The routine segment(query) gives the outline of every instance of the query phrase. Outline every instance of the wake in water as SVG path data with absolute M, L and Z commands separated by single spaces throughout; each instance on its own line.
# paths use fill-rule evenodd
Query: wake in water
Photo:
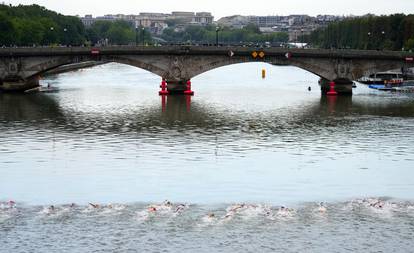
M 406 202 L 400 202 L 379 198 L 366 198 L 362 199 L 356 199 L 348 202 L 332 204 L 320 203 L 309 203 L 297 208 L 282 206 L 274 206 L 258 204 L 235 204 L 225 207 L 222 206 L 215 210 L 208 210 L 209 208 L 205 206 L 192 205 L 181 203 L 173 203 L 167 200 L 162 203 L 157 203 L 145 205 L 139 204 L 124 205 L 122 204 L 98 204 L 90 203 L 86 206 L 73 204 L 63 205 L 37 206 L 31 207 L 12 201 L 4 202 L 0 202 L 0 224 L 16 216 L 20 213 L 27 213 L 32 214 L 36 217 L 45 219 L 46 218 L 85 216 L 103 216 L 128 214 L 133 216 L 133 220 L 141 222 L 166 218 L 175 218 L 183 215 L 192 216 L 197 215 L 198 223 L 206 225 L 219 224 L 224 224 L 236 220 L 242 220 L 259 219 L 273 221 L 281 220 L 280 221 L 292 219 L 306 215 L 311 216 L 324 216 L 360 212 L 373 215 L 378 215 L 384 217 L 391 217 L 395 214 L 400 213 L 405 213 L 414 216 L 414 204 Z

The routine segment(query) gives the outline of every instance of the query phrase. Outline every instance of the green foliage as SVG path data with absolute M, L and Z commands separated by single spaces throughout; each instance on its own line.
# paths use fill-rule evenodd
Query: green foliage
M 412 38 L 410 38 L 407 42 L 406 41 L 405 48 L 409 50 L 414 50 L 414 37 Z
M 258 27 L 254 25 L 249 25 L 241 29 L 231 29 L 227 27 L 220 28 L 219 33 L 219 39 L 220 43 L 241 43 L 239 42 L 247 43 L 251 42 L 255 43 L 260 42 L 288 42 L 288 33 L 277 33 L 265 34 L 261 33 Z M 168 28 L 164 30 L 162 37 L 165 40 L 171 42 L 184 42 L 191 41 L 196 42 L 211 43 L 215 43 L 216 39 L 216 26 L 187 26 L 184 31 L 176 31 L 172 28 Z
M 84 43 L 85 37 L 85 32 L 82 22 L 76 17 L 62 15 L 37 5 L 27 5 L 11 6 L 0 4 L 0 45 L 5 45 L 9 46 L 13 45 L 22 46 L 43 45 L 54 44 L 66 44 L 79 45 Z
M 125 21 L 114 21 L 116 22 L 108 21 L 96 21 L 91 27 L 87 29 L 87 34 L 88 40 L 93 43 L 97 43 L 102 42 L 107 40 L 109 44 L 126 44 L 135 43 L 136 39 L 141 42 L 142 38 L 142 34 L 141 31 L 135 31 L 135 28 L 129 23 Z M 146 31 L 146 40 L 147 42 L 151 39 Z
M 394 14 L 396 15 L 384 16 L 378 16 L 368 15 L 363 17 L 351 18 L 339 22 L 331 23 L 328 27 L 314 31 L 311 35 L 307 37 L 307 41 L 316 46 L 324 48 L 341 48 L 364 49 L 374 49 L 401 50 L 404 46 L 407 48 L 408 40 L 414 36 L 414 15 Z

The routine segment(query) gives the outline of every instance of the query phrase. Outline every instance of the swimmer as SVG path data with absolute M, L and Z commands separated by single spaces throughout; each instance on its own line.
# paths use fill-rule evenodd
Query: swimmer
M 229 210 L 227 211 L 230 212 L 236 212 L 240 209 L 244 208 L 246 205 L 244 204 L 236 204 L 238 205 L 231 206 Z
M 277 214 L 281 216 L 291 216 L 293 211 L 293 209 L 287 208 L 283 206 L 281 206 L 278 211 Z
M 187 207 L 187 206 L 183 204 L 179 204 L 176 208 L 175 213 L 180 213 L 186 209 Z
M 8 201 L 8 203 L 10 208 L 14 208 L 16 205 L 15 201 L 12 200 Z
M 227 211 L 226 215 L 223 218 L 223 219 L 228 220 L 233 218 L 236 214 L 238 210 L 245 207 L 245 204 L 238 204 L 231 206 L 225 210 Z
M 321 202 L 320 201 L 319 206 L 317 210 L 321 213 L 325 213 L 327 211 L 326 207 L 325 207 L 323 202 Z
M 378 209 L 382 209 L 384 207 L 384 203 L 382 201 L 378 200 L 377 202 L 373 203 L 370 204 L 370 206 Z
M 164 207 L 165 206 L 168 207 L 172 207 L 173 205 L 170 201 L 166 200 L 163 202 Z
M 215 214 L 213 213 L 208 213 L 207 215 L 203 217 L 203 221 L 206 222 L 213 222 L 216 218 Z
M 12 209 L 16 208 L 16 203 L 12 200 L 11 200 L 6 203 L 0 203 L 0 209 Z
M 157 210 L 154 206 L 150 206 L 149 208 L 148 206 L 148 212 L 156 212 Z
M 98 204 L 89 203 L 89 206 L 95 209 L 101 208 L 100 207 L 100 205 Z

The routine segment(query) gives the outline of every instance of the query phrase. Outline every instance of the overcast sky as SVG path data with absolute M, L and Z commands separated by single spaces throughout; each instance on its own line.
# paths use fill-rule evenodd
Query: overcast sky
M 172 11 L 205 11 L 212 12 L 216 18 L 237 14 L 248 15 L 271 15 L 304 14 L 315 15 L 319 14 L 356 15 L 360 15 L 368 13 L 379 14 L 405 13 L 407 14 L 414 13 L 414 0 L 377 0 L 373 1 L 365 0 L 263 0 L 259 1 L 245 0 L 170 0 L 102 0 L 98 1 L 78 0 L 40 0 L 36 1 L 24 0 L 10 0 L 3 2 L 15 5 L 20 4 L 31 4 L 35 3 L 41 5 L 58 12 L 69 15 L 78 15 L 93 14 L 94 16 L 108 14 L 137 14 L 140 12 L 159 12 L 168 13 Z

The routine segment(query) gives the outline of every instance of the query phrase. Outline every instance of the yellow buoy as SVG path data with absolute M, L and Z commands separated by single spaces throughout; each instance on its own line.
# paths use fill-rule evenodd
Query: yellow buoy
M 262 77 L 263 79 L 266 78 L 266 70 L 264 69 L 262 69 Z

